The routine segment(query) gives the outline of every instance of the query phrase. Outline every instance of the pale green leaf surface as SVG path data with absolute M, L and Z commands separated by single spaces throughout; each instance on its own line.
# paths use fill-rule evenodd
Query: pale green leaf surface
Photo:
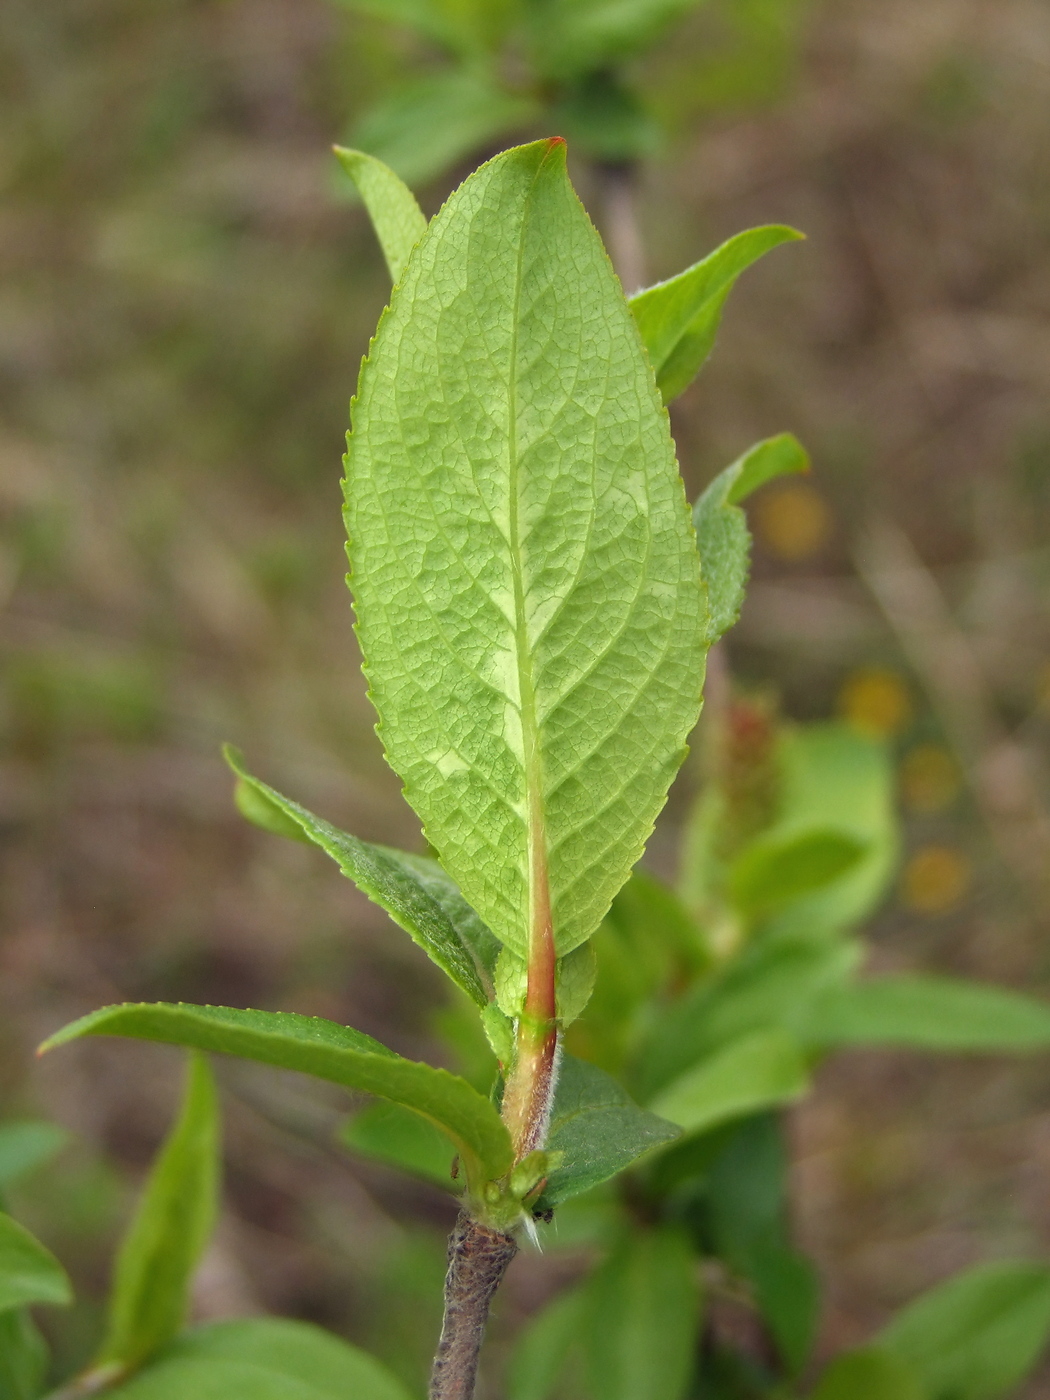
M 364 116 L 352 133 L 352 145 L 382 161 L 410 185 L 424 183 L 445 171 L 449 166 L 511 130 L 521 127 L 536 115 L 532 101 L 506 91 L 492 77 L 473 68 L 451 68 L 394 90 Z
M 353 1150 L 422 1178 L 451 1192 L 458 1190 L 450 1172 L 455 1149 L 446 1134 L 430 1121 L 397 1104 L 381 1102 L 367 1106 L 344 1125 L 339 1134 L 341 1141 Z
M 692 382 L 713 348 L 726 299 L 739 275 L 767 252 L 784 242 L 799 240 L 804 236 L 788 226 L 770 225 L 743 232 L 727 241 L 705 258 L 674 277 L 635 294 L 629 302 L 654 369 L 664 402 L 670 403 Z
M 822 888 L 856 865 L 866 853 L 868 845 L 848 833 L 820 828 L 814 830 L 761 836 L 743 851 L 728 871 L 728 892 L 733 903 L 744 913 L 752 917 L 766 913 Z
M 562 1163 L 553 1171 L 543 1192 L 541 1206 L 551 1206 L 576 1196 L 619 1173 L 646 1153 L 667 1145 L 680 1135 L 676 1125 L 638 1106 L 613 1078 L 595 1066 L 566 1054 L 562 1060 L 546 1146 L 549 1151 L 563 1153 Z
M 0 1190 L 46 1163 L 68 1143 L 70 1136 L 66 1130 L 48 1121 L 10 1121 L 0 1124 Z
M 48 1362 L 48 1348 L 42 1336 L 27 1312 L 20 1308 L 0 1313 L 0 1400 L 34 1400 L 41 1395 Z
M 264 804 L 337 862 L 341 871 L 392 917 L 444 972 L 481 1007 L 489 1001 L 475 960 L 490 968 L 498 950 L 495 940 L 436 861 L 364 842 L 324 821 L 246 772 L 240 753 L 228 746 L 223 752 L 240 785 L 255 793 L 260 810 Z
M 576 1289 L 560 1294 L 529 1321 L 519 1334 L 508 1368 L 507 1385 L 507 1400 L 547 1400 L 555 1388 L 573 1349 L 579 1342 L 587 1295 L 582 1290 Z
M 176 1336 L 185 1319 L 193 1275 L 212 1234 L 217 1213 L 220 1163 L 220 1128 L 215 1086 L 207 1058 L 194 1052 L 190 1057 L 182 1108 L 151 1169 L 133 1219 L 125 1235 L 118 1254 L 110 1300 L 107 1332 L 98 1358 L 100 1363 L 117 1362 L 136 1367 Z
M 386 261 L 392 282 L 398 283 L 412 249 L 426 230 L 427 221 L 412 192 L 396 174 L 380 160 L 361 151 L 335 146 L 335 154 L 342 167 L 351 178 L 368 212 Z
M 50 1252 L 27 1230 L 7 1214 L 0 1212 L 0 1313 L 32 1304 L 66 1305 L 73 1299 L 69 1281 L 62 1267 Z
M 521 957 L 527 954 L 531 908 L 542 906 L 542 873 L 548 874 L 558 953 L 568 953 L 591 934 L 643 849 L 700 707 L 705 621 L 694 540 L 667 426 L 632 320 L 601 244 L 566 178 L 562 144 L 542 142 L 506 152 L 470 177 L 432 221 L 385 313 L 360 381 L 346 477 L 347 521 L 359 636 L 386 753 L 450 875 L 495 935 Z
M 1050 1049 L 1050 1004 L 1009 990 L 980 983 L 924 975 L 905 975 L 879 978 L 831 989 L 818 996 L 798 1030 L 808 1043 L 817 1046 L 872 1044 L 955 1052 L 1021 1053 Z
M 913 1370 L 897 1357 L 875 1346 L 840 1356 L 827 1367 L 809 1400 L 933 1400 Z
M 737 621 L 742 606 L 750 567 L 751 535 L 739 503 L 760 486 L 777 476 L 808 471 L 809 455 L 793 435 L 784 433 L 758 443 L 715 477 L 695 503 L 693 513 L 709 610 L 709 639 L 712 644 Z
M 774 1029 L 756 1032 L 729 1044 L 676 1079 L 657 1095 L 651 1106 L 654 1112 L 678 1125 L 686 1135 L 695 1134 L 761 1109 L 796 1100 L 804 1095 L 810 1086 L 806 1062 L 796 1042 L 782 1031 Z
M 1011 1393 L 1035 1365 L 1050 1335 L 1050 1265 L 1032 1261 L 1005 1261 L 978 1265 L 932 1289 L 900 1312 L 877 1338 L 877 1344 L 909 1364 L 929 1392 L 930 1400 L 997 1400 Z
M 440 1125 L 454 1141 L 471 1176 L 502 1176 L 509 1167 L 512 1154 L 508 1134 L 494 1106 L 464 1080 L 444 1070 L 404 1059 L 365 1034 L 323 1019 L 285 1013 L 160 1003 L 120 1005 L 101 1009 L 63 1028 L 40 1047 L 46 1051 L 85 1035 L 108 1034 L 187 1046 L 212 1052 L 230 1054 L 296 1071 L 400 1103 Z
M 686 1392 L 692 1371 L 700 1308 L 695 1257 L 684 1234 L 666 1227 L 633 1233 L 593 1275 L 587 1289 L 586 1351 L 591 1393 L 603 1400 L 680 1400 Z

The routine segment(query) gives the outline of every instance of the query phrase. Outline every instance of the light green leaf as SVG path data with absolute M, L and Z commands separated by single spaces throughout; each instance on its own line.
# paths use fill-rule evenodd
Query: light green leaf
M 353 182 L 367 209 L 394 283 L 399 280 L 412 249 L 426 231 L 427 221 L 411 191 L 395 173 L 381 161 L 363 152 L 337 146 L 333 149 L 341 165 Z
M 814 1001 L 800 1027 L 800 1033 L 811 1045 L 878 1044 L 954 1052 L 1022 1053 L 1050 1049 L 1050 1004 L 1008 990 L 984 984 L 931 976 L 907 975 L 880 978 L 827 990 Z
M 877 1338 L 877 1344 L 909 1364 L 929 1392 L 930 1400 L 995 1400 L 1010 1393 L 1037 1363 L 1050 1333 L 1050 1265 L 1027 1261 L 1003 1261 L 976 1266 L 927 1292 L 899 1313 Z
M 654 1112 L 676 1124 L 688 1135 L 705 1131 L 719 1124 L 768 1107 L 797 1100 L 808 1091 L 809 1080 L 806 1062 L 796 1042 L 779 1029 L 756 1032 L 731 1043 L 675 1080 L 659 1093 L 651 1105 Z
M 597 971 L 595 952 L 589 943 L 577 947 L 556 962 L 556 1001 L 559 1024 L 569 1026 L 584 1010 L 594 989 Z M 526 962 L 507 947 L 500 952 L 495 971 L 496 994 L 500 1010 L 510 1019 L 521 1016 L 526 995 L 528 975 Z
M 793 435 L 785 433 L 757 443 L 713 480 L 698 499 L 693 509 L 710 617 L 708 638 L 712 644 L 734 624 L 739 617 L 750 567 L 751 536 L 740 503 L 757 488 L 779 475 L 809 471 L 809 455 Z
M 352 134 L 352 145 L 386 164 L 411 186 L 421 184 L 444 172 L 448 167 L 514 129 L 519 129 L 537 114 L 532 101 L 503 89 L 492 77 L 476 68 L 451 68 L 397 89 L 366 114 Z
M 496 46 L 502 38 L 519 7 L 518 0 L 337 0 L 348 9 L 383 20 L 412 28 L 454 53 L 470 58 Z
M 340 870 L 391 917 L 463 991 L 482 1007 L 489 1001 L 476 963 L 491 969 L 498 951 L 495 940 L 436 861 L 364 842 L 338 829 L 252 776 L 244 767 L 242 756 L 228 745 L 224 750 L 228 764 L 239 779 L 238 788 L 252 792 L 260 812 L 265 807 L 275 818 L 292 824 L 301 838 L 312 842 L 338 863 Z M 267 829 L 279 831 L 273 822 Z M 259 821 L 251 812 L 248 819 Z
M 188 1307 L 190 1285 L 201 1256 L 211 1236 L 217 1214 L 220 1162 L 220 1130 L 216 1092 L 210 1068 L 204 1055 L 191 1054 L 181 1112 L 152 1167 L 134 1217 L 120 1246 L 110 1300 L 108 1328 L 98 1359 L 99 1364 L 116 1363 L 135 1368 L 169 1342 L 182 1327 Z
M 675 21 L 695 6 L 698 0 L 535 0 L 529 9 L 534 62 L 545 76 L 562 79 L 603 69 L 644 50 L 654 42 Z
M 890 1353 L 872 1347 L 839 1356 L 825 1371 L 809 1400 L 932 1400 L 911 1368 Z
M 58 1125 L 41 1121 L 8 1121 L 0 1125 L 0 1190 L 4 1190 L 13 1182 L 41 1166 L 60 1151 L 70 1140 L 70 1134 Z
M 684 1234 L 666 1227 L 633 1233 L 594 1274 L 588 1286 L 586 1344 L 590 1392 L 604 1400 L 679 1400 L 686 1392 L 692 1372 L 700 1310 L 696 1262 Z
M 385 313 L 361 377 L 346 477 L 347 519 L 359 637 L 387 756 L 450 875 L 496 936 L 522 958 L 547 921 L 548 896 L 558 953 L 564 956 L 591 934 L 642 851 L 697 716 L 703 669 L 705 621 L 696 550 L 666 421 L 627 308 L 603 249 L 565 176 L 564 144 L 553 140 L 507 151 L 470 176 L 431 223 Z
M 116 1400 L 237 1400 L 358 1400 L 409 1400 L 407 1391 L 383 1365 L 362 1350 L 310 1324 L 278 1318 L 252 1318 L 213 1324 L 190 1331 L 171 1344 L 155 1362 L 129 1382 L 108 1393 Z
M 507 1381 L 507 1400 L 547 1400 L 557 1384 L 574 1346 L 578 1346 L 585 1313 L 586 1295 L 580 1288 L 561 1293 L 527 1324 L 520 1333 L 510 1360 Z
M 674 1124 L 636 1105 L 616 1081 L 595 1066 L 566 1054 L 562 1058 L 546 1149 L 563 1154 L 563 1160 L 551 1175 L 540 1202 L 544 1208 L 574 1197 L 619 1173 L 646 1153 L 674 1141 L 680 1134 Z
M 340 1141 L 353 1150 L 420 1177 L 451 1192 L 458 1190 L 451 1174 L 454 1149 L 447 1135 L 430 1121 L 395 1103 L 382 1102 L 369 1105 L 347 1122 L 339 1132 Z
M 159 1003 L 113 1006 L 91 1013 L 59 1031 L 40 1048 L 45 1051 L 86 1035 L 108 1034 L 188 1046 L 211 1052 L 231 1054 L 303 1073 L 400 1103 L 432 1120 L 452 1137 L 472 1181 L 499 1177 L 509 1169 L 512 1153 L 508 1134 L 492 1104 L 461 1078 L 429 1065 L 404 1059 L 365 1034 L 329 1021 L 295 1014 Z
M 35 1400 L 42 1392 L 48 1361 L 48 1347 L 26 1310 L 15 1309 L 0 1313 L 0 1400 Z
M 745 914 L 752 917 L 767 913 L 822 888 L 856 865 L 867 852 L 867 845 L 848 833 L 828 828 L 794 833 L 774 833 L 759 838 L 744 850 L 731 867 L 728 876 L 728 892 L 733 903 Z
M 67 1305 L 73 1300 L 70 1285 L 65 1272 L 52 1254 L 23 1227 L 8 1215 L 0 1211 L 0 1313 L 36 1303 Z
M 629 301 L 652 364 L 664 402 L 670 403 L 692 382 L 713 348 L 725 302 L 739 275 L 773 247 L 803 238 L 799 232 L 786 226 L 772 225 L 749 230 L 730 239 L 705 258 L 673 278 L 637 293 Z

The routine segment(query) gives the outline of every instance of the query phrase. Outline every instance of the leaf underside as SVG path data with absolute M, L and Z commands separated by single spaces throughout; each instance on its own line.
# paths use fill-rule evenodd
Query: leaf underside
M 386 164 L 365 152 L 337 146 L 334 151 L 343 168 L 353 181 L 367 209 L 385 258 L 393 282 L 398 282 L 412 249 L 425 232 L 427 221 L 411 191 Z
M 542 142 L 507 152 L 481 168 L 451 197 L 413 254 L 362 371 L 347 462 L 346 513 L 358 633 L 386 752 L 446 869 L 495 935 L 522 957 L 528 953 L 530 918 L 548 878 L 558 953 L 564 954 L 589 937 L 639 856 L 683 756 L 686 736 L 697 716 L 703 673 L 705 621 L 696 550 L 668 427 L 631 315 L 601 245 L 566 178 L 562 143 Z

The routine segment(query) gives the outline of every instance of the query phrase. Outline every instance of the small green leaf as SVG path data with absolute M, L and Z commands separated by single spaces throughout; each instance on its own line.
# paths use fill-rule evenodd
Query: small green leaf
M 234 788 L 234 802 L 239 812 L 248 822 L 267 832 L 308 845 L 313 844 L 301 824 L 289 817 L 278 803 L 265 794 L 262 785 L 244 778 L 237 778 Z
M 1002 988 L 941 977 L 903 975 L 870 980 L 826 990 L 814 1001 L 799 1029 L 807 1043 L 817 1046 L 876 1044 L 955 1052 L 1020 1053 L 1050 1049 L 1050 1004 Z
M 533 101 L 507 91 L 489 75 L 472 67 L 454 67 L 398 88 L 367 113 L 352 134 L 352 145 L 382 161 L 410 185 L 419 185 L 444 172 L 450 166 L 513 129 L 519 129 L 537 115 Z
M 549 911 L 559 956 L 588 939 L 643 851 L 698 712 L 703 673 L 705 620 L 696 549 L 667 423 L 626 304 L 600 241 L 566 177 L 564 143 L 554 140 L 506 151 L 469 177 L 431 222 L 384 316 L 360 376 L 345 480 L 346 514 L 358 635 L 387 756 L 450 875 L 499 940 L 523 958 Z
M 784 225 L 763 226 L 736 235 L 699 262 L 672 278 L 635 294 L 629 302 L 654 369 L 664 402 L 670 403 L 692 382 L 713 348 L 726 299 L 740 274 L 776 245 L 804 238 L 799 232 Z
M 414 29 L 452 53 L 475 59 L 486 50 L 497 46 L 517 13 L 519 0 L 336 0 L 350 10 Z
M 54 1034 L 40 1049 L 46 1051 L 85 1035 L 109 1034 L 193 1047 L 211 1052 L 231 1054 L 307 1074 L 400 1103 L 434 1122 L 452 1137 L 472 1183 L 502 1176 L 510 1167 L 512 1154 L 509 1136 L 493 1105 L 461 1078 L 437 1068 L 400 1057 L 365 1034 L 326 1020 L 295 1014 L 159 1003 L 113 1006 L 91 1013 Z
M 347 1122 L 339 1133 L 340 1141 L 353 1150 L 420 1177 L 451 1192 L 458 1190 L 451 1172 L 454 1149 L 447 1135 L 427 1119 L 395 1103 L 382 1102 L 369 1105 Z
M 697 0 L 536 0 L 528 9 L 533 60 L 543 76 L 563 79 L 604 69 L 640 52 L 656 41 L 669 26 L 695 6 Z
M 561 86 L 558 98 L 550 110 L 551 125 L 568 139 L 573 149 L 592 159 L 612 163 L 634 161 L 655 153 L 661 142 L 661 128 L 616 71 L 605 69 L 589 72 Z
M 839 1356 L 824 1372 L 809 1400 L 933 1400 L 911 1368 L 890 1353 L 872 1347 Z
M 590 1392 L 604 1400 L 680 1400 L 685 1395 L 693 1368 L 700 1307 L 696 1262 L 684 1233 L 667 1227 L 633 1233 L 594 1274 L 587 1287 L 587 1314 L 585 1336 Z
M 367 209 L 394 283 L 399 281 L 412 249 L 426 231 L 427 221 L 410 189 L 386 164 L 362 151 L 337 146 L 333 149 L 341 165 L 353 182 Z
M 214 1227 L 218 1201 L 220 1130 L 214 1082 L 206 1057 L 194 1053 L 190 1057 L 182 1109 L 152 1168 L 134 1216 L 119 1250 L 110 1302 L 107 1334 L 97 1360 L 99 1364 L 116 1363 L 135 1369 L 177 1335 L 185 1319 L 193 1276 Z
M 224 756 L 238 779 L 238 788 L 252 792 L 262 809 L 275 814 L 267 829 L 277 831 L 276 820 L 292 824 L 299 838 L 312 842 L 338 863 L 340 870 L 391 917 L 463 991 L 482 1007 L 489 1001 L 476 964 L 491 968 L 498 951 L 496 941 L 436 861 L 364 842 L 324 821 L 246 772 L 240 752 L 226 745 Z M 244 814 L 258 821 L 249 811 Z
M 728 889 L 731 900 L 746 916 L 754 917 L 765 914 L 824 887 L 858 864 L 867 852 L 868 845 L 848 833 L 829 828 L 787 833 L 775 832 L 757 839 L 734 862 L 728 874 Z
M 547 1400 L 556 1387 L 574 1347 L 578 1345 L 585 1314 L 586 1294 L 579 1288 L 560 1294 L 527 1323 L 520 1333 L 510 1360 L 507 1383 L 507 1400 Z
M 797 1100 L 808 1091 L 809 1080 L 806 1062 L 796 1042 L 778 1029 L 756 1032 L 731 1043 L 675 1080 L 658 1094 L 651 1106 L 660 1116 L 676 1124 L 688 1135 L 705 1131 L 721 1123 L 772 1106 Z
M 351 1400 L 410 1400 L 406 1389 L 384 1366 L 364 1351 L 308 1323 L 274 1318 L 252 1318 L 212 1324 L 189 1331 L 169 1346 L 156 1361 L 130 1381 L 108 1393 L 116 1400 L 233 1400 Z
M 48 1362 L 48 1347 L 26 1310 L 15 1309 L 0 1313 L 0 1400 L 34 1400 L 42 1393 Z
M 23 1227 L 8 1215 L 0 1212 L 0 1313 L 32 1304 L 68 1305 L 73 1299 L 67 1275 L 53 1255 Z
M 66 1130 L 52 1123 L 39 1121 L 9 1121 L 0 1125 L 0 1192 L 16 1180 L 34 1171 L 59 1152 L 71 1138 Z
M 740 503 L 757 488 L 777 476 L 809 471 L 809 455 L 793 435 L 784 433 L 756 444 L 713 479 L 694 505 L 693 514 L 702 565 L 702 575 L 708 598 L 710 640 L 712 644 L 735 623 L 740 613 L 750 566 L 751 537 Z
M 563 1161 L 551 1175 L 542 1195 L 541 1206 L 554 1206 L 614 1176 L 649 1151 L 667 1144 L 679 1136 L 677 1127 L 634 1103 L 620 1085 L 602 1070 L 572 1056 L 563 1055 L 546 1147 L 552 1152 L 563 1153 Z
M 877 1338 L 877 1344 L 909 1364 L 929 1392 L 930 1400 L 997 1400 L 1022 1382 L 1041 1356 L 1050 1333 L 1050 1265 L 1025 1261 L 1003 1261 L 976 1266 L 927 1292 L 900 1312 Z

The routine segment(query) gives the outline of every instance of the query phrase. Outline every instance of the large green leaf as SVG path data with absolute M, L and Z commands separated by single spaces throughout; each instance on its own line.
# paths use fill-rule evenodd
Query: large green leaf
M 765 1108 L 794 1101 L 803 1096 L 810 1086 L 806 1062 L 796 1042 L 780 1030 L 772 1029 L 753 1033 L 729 1044 L 670 1083 L 656 1097 L 651 1106 L 656 1113 L 676 1124 L 688 1135 L 706 1131 L 720 1124 Z
M 699 707 L 706 623 L 694 540 L 664 413 L 625 301 L 596 234 L 566 178 L 564 143 L 551 140 L 507 151 L 471 176 L 432 221 L 385 313 L 361 376 L 344 486 L 358 632 L 386 751 L 446 868 L 494 934 L 522 957 L 551 916 L 560 955 L 589 937 L 641 852 L 682 756 Z
M 930 1400 L 995 1400 L 1010 1393 L 1035 1365 L 1050 1335 L 1050 1265 L 1028 1261 L 1007 1261 L 978 1265 L 927 1292 L 899 1313 L 878 1337 L 877 1344 L 909 1364 L 929 1392 Z
M 507 1385 L 507 1400 L 547 1400 L 557 1384 L 575 1347 L 579 1344 L 587 1297 L 583 1290 L 575 1289 L 559 1295 L 526 1325 L 519 1334 L 508 1368 Z
M 258 824 L 283 835 L 278 821 L 289 822 L 307 840 L 326 852 L 363 893 L 387 911 L 394 920 L 458 986 L 482 1007 L 490 1000 L 479 975 L 478 963 L 490 973 L 499 949 L 493 937 L 436 861 L 364 842 L 324 821 L 248 773 L 239 752 L 229 746 L 223 751 L 241 789 L 247 788 L 255 804 L 249 809 L 241 799 L 241 811 Z
M 425 1179 L 449 1191 L 457 1189 L 451 1174 L 453 1147 L 447 1135 L 428 1120 L 394 1103 L 380 1102 L 369 1105 L 347 1122 L 339 1134 L 341 1141 L 352 1150 Z
M 8 1215 L 0 1211 L 0 1313 L 38 1303 L 65 1305 L 71 1301 L 72 1293 L 66 1273 L 53 1255 L 22 1226 Z
M 588 1286 L 587 1315 L 584 1335 L 590 1392 L 603 1400 L 679 1400 L 687 1391 L 693 1366 L 699 1318 L 697 1264 L 685 1235 L 674 1229 L 665 1227 L 631 1233 L 592 1277 Z
M 86 1035 L 108 1034 L 187 1046 L 207 1051 L 231 1054 L 307 1074 L 403 1104 L 442 1127 L 454 1141 L 471 1180 L 502 1176 L 510 1167 L 512 1154 L 509 1136 L 493 1105 L 461 1078 L 436 1067 L 402 1058 L 365 1034 L 326 1020 L 295 1014 L 159 1003 L 117 1005 L 91 1013 L 54 1034 L 41 1049 L 47 1050 Z
M 857 864 L 867 851 L 866 844 L 847 832 L 819 828 L 811 831 L 780 833 L 760 837 L 745 849 L 729 869 L 728 892 L 733 903 L 744 913 L 752 917 L 770 912 L 829 884 Z
M 808 454 L 793 435 L 785 433 L 759 442 L 715 477 L 695 503 L 693 513 L 702 563 L 703 582 L 707 592 L 709 613 L 709 639 L 713 643 L 736 622 L 742 606 L 750 565 L 751 536 L 740 503 L 759 487 L 775 477 L 808 471 L 810 464 Z
M 876 1347 L 871 1347 L 840 1356 L 824 1372 L 809 1400 L 931 1400 L 914 1371 L 897 1357 Z
M 353 182 L 368 212 L 394 284 L 399 280 L 412 249 L 426 230 L 427 221 L 411 191 L 395 173 L 381 161 L 361 151 L 335 146 L 335 153 L 341 165 Z
M 635 1104 L 616 1081 L 599 1068 L 566 1054 L 562 1060 L 546 1148 L 563 1154 L 563 1161 L 551 1174 L 540 1205 L 549 1206 L 571 1198 L 616 1175 L 641 1156 L 678 1138 L 678 1127 Z
M 10 1121 L 0 1124 L 0 1191 L 4 1190 L 13 1182 L 44 1164 L 67 1144 L 70 1136 L 66 1130 L 49 1122 L 28 1120 L 24 1121 Z
M 48 1361 L 48 1347 L 26 1310 L 14 1309 L 0 1313 L 0 1400 L 35 1400 L 42 1392 Z
M 491 76 L 474 66 L 447 69 L 394 90 L 364 117 L 352 132 L 352 145 L 384 162 L 409 184 L 420 184 L 434 178 L 455 163 L 508 132 L 522 127 L 536 114 L 532 101 L 507 91 Z
M 812 1045 L 877 1044 L 954 1052 L 1030 1052 L 1050 1048 L 1050 1004 L 1002 988 L 935 976 L 906 975 L 884 977 L 830 989 L 816 997 L 798 1031 Z
M 119 1250 L 110 1301 L 108 1329 L 98 1359 L 100 1364 L 117 1363 L 134 1369 L 168 1342 L 179 1332 L 185 1319 L 193 1275 L 212 1234 L 217 1213 L 220 1160 L 220 1125 L 214 1082 L 206 1057 L 195 1053 L 190 1056 L 182 1109 L 152 1168 L 134 1216 Z
M 118 1400 L 228 1400 L 408 1400 L 408 1393 L 397 1379 L 372 1356 L 311 1324 L 275 1318 L 253 1318 L 214 1324 L 189 1331 L 172 1344 L 148 1367 L 127 1383 L 108 1393 Z
M 669 403 L 692 382 L 713 348 L 725 302 L 739 275 L 768 251 L 785 242 L 801 239 L 803 235 L 788 226 L 773 225 L 751 229 L 730 239 L 705 258 L 674 277 L 635 294 L 629 302 L 652 363 L 664 402 Z

